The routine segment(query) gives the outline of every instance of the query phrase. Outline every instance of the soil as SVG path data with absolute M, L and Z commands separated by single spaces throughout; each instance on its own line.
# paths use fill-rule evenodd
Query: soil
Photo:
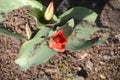
M 28 70 L 23 72 L 19 70 L 18 69 L 18 65 L 15 64 L 14 61 L 18 56 L 19 51 L 21 46 L 24 41 L 20 40 L 14 39 L 9 38 L 3 35 L 0 35 L 0 80 L 120 80 L 120 11 L 119 0 L 108 0 L 110 1 L 103 0 L 96 2 L 96 0 L 90 1 L 92 0 L 80 0 L 80 4 L 76 3 L 75 2 L 73 6 L 77 6 L 79 5 L 88 7 L 96 11 L 99 15 L 98 19 L 95 23 L 99 26 L 106 27 L 110 29 L 109 34 L 110 32 L 110 35 L 108 39 L 105 43 L 100 46 L 96 46 L 89 49 L 75 52 L 66 51 L 63 53 L 59 53 L 52 57 L 48 62 L 43 65 L 36 66 L 32 67 Z M 5 19 L 2 23 L 5 27 L 6 28 L 14 33 L 19 33 L 27 37 L 25 27 L 27 24 L 33 32 L 36 30 L 36 25 L 34 19 L 27 14 L 27 11 L 31 10 L 30 9 L 30 8 L 26 7 L 10 12 L 9 15 L 5 17 Z M 49 0 L 45 2 L 45 0 L 40 0 L 46 5 L 48 4 Z M 62 1 L 57 0 L 56 1 L 56 6 L 62 2 Z M 66 8 L 68 9 L 72 6 L 70 6 Z M 70 1 L 69 3 L 72 3 L 71 0 Z M 57 3 L 57 1 L 59 1 L 59 3 Z
M 26 28 L 28 25 L 30 29 L 33 33 L 36 29 L 37 31 L 35 20 L 33 19 L 34 18 L 27 14 L 29 13 L 26 13 L 32 9 L 28 6 L 29 7 L 24 7 L 20 9 L 14 10 L 8 14 L 8 15 L 3 18 L 5 18 L 2 23 L 4 27 L 8 29 L 10 31 L 14 33 L 22 34 L 23 36 L 27 37 L 27 34 L 26 36 L 27 32 L 26 34 Z

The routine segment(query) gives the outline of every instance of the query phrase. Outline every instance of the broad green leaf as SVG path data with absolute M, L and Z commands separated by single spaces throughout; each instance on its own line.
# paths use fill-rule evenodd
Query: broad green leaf
M 42 4 L 35 0 L 0 0 L 0 13 L 7 13 L 15 9 L 17 9 L 24 6 L 30 6 L 34 8 L 38 8 L 42 10 L 43 7 Z
M 2 15 L 1 14 L 0 17 L 0 23 L 3 19 Z
M 73 42 L 69 42 L 69 44 L 67 44 L 67 50 L 75 51 L 76 50 L 82 50 L 87 49 L 95 45 L 95 43 L 94 38 L 93 40 L 89 40 L 81 41 L 83 40 L 78 41 L 78 40 Z M 71 39 L 71 41 L 72 41 L 72 40 Z
M 94 23 L 97 17 L 97 14 L 93 11 L 87 8 L 81 7 L 76 7 L 72 8 L 64 13 L 60 16 L 59 17 L 60 22 L 63 22 L 68 20 L 72 18 L 76 20 L 87 20 L 89 22 Z
M 61 28 L 64 32 L 64 34 L 66 37 L 70 36 L 73 30 L 74 25 L 75 27 L 74 23 L 74 19 L 70 19 L 67 23 L 66 21 L 66 24 L 60 28 L 61 31 Z
M 58 17 L 55 15 L 53 15 L 53 19 L 56 24 L 58 20 Z
M 45 38 L 43 38 L 43 36 L 47 36 L 49 32 L 50 29 L 48 28 L 44 28 L 38 32 L 34 38 L 24 43 L 21 48 L 19 57 L 18 58 L 15 62 L 15 63 L 19 65 L 20 70 L 24 71 L 31 67 L 32 66 L 45 63 L 46 61 L 56 53 L 54 50 L 50 49 L 46 41 L 45 42 Z
M 25 37 L 19 34 L 15 34 L 9 31 L 1 26 L 0 27 L 0 34 L 2 34 L 9 37 L 14 38 L 20 39 L 24 39 Z
M 41 17 L 42 18 L 43 18 L 44 12 L 41 10 L 37 8 L 33 8 L 32 10 L 28 12 L 35 20 L 37 25 L 37 29 L 38 27 L 39 29 L 45 26 L 45 24 L 44 24 L 39 21 Z
M 59 30 L 63 30 L 64 31 L 64 35 L 67 37 L 71 35 L 72 32 L 75 25 L 74 26 L 74 21 L 75 20 L 71 19 L 67 22 L 66 23 L 66 24 L 61 27 L 57 27 L 57 29 L 53 31 L 52 29 L 49 33 L 49 37 L 50 37 L 54 34 Z
M 47 23 L 44 18 L 44 11 L 36 8 L 33 8 L 32 10 L 28 12 L 36 21 L 37 27 L 38 28 L 40 29 L 46 26 L 51 26 L 55 25 L 57 21 L 57 17 L 54 15 L 53 14 L 53 19 L 50 24 Z
M 37 1 L 35 0 L 0 0 L 0 13 L 2 13 L 6 14 L 11 11 L 22 7 L 25 6 L 31 6 L 33 8 L 39 8 L 41 11 L 43 9 L 43 5 Z
M 92 44 L 93 46 L 95 42 L 89 38 L 95 33 L 93 32 L 95 32 L 100 29 L 98 28 L 97 27 L 92 25 L 87 22 L 83 21 L 83 22 L 77 24 L 79 25 L 76 25 L 72 33 L 68 38 L 68 41 L 66 47 L 67 50 L 79 50 L 88 48 L 92 46 Z

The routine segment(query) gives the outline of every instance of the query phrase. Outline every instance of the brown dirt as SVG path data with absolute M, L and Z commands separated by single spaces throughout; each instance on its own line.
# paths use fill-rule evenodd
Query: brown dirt
M 14 61 L 18 56 L 19 50 L 23 41 L 15 39 L 12 39 L 2 35 L 0 35 L 0 80 L 120 80 L 120 21 L 119 23 L 120 12 L 118 7 L 112 6 L 114 3 L 112 0 L 109 1 L 112 1 L 105 5 L 104 10 L 103 8 L 102 13 L 100 16 L 100 21 L 103 26 L 106 27 L 110 28 L 110 35 L 109 39 L 105 43 L 98 47 L 93 47 L 89 49 L 75 52 L 75 53 L 67 51 L 64 53 L 59 53 L 57 54 L 49 60 L 46 64 L 33 67 L 28 70 L 24 72 L 22 72 L 18 70 L 18 66 L 14 63 Z M 24 35 L 26 35 L 25 29 L 26 23 L 29 23 L 28 25 L 31 26 L 31 30 L 36 30 L 35 25 L 35 23 L 31 23 L 34 20 L 27 18 L 30 17 L 26 14 L 26 10 L 22 9 L 13 11 L 7 16 L 10 18 L 6 18 L 6 19 L 3 23 L 4 25 L 8 25 L 7 26 L 6 28 L 16 33 L 20 33 Z M 15 29 L 11 26 L 17 27 L 17 29 Z M 18 32 L 18 30 L 21 30 L 22 28 L 22 31 Z M 15 23 L 17 22 L 21 24 L 19 24 Z M 19 11 L 21 10 L 21 14 Z M 21 18 L 20 16 L 22 16 L 22 20 Z M 14 23 L 16 24 L 11 24 Z
M 37 30 L 35 22 L 35 21 L 30 15 L 29 16 L 27 12 L 31 10 L 31 8 L 29 7 L 23 7 L 23 8 L 15 10 L 11 12 L 6 16 L 3 18 L 5 18 L 2 23 L 3 23 L 4 27 L 8 29 L 10 31 L 14 33 L 18 33 L 23 35 L 23 36 L 27 37 L 26 32 L 26 28 L 24 27 L 29 26 L 30 30 L 34 32 L 36 30 Z

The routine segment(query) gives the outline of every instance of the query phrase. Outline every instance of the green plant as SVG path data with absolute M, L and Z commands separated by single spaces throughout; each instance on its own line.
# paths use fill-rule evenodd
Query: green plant
M 85 49 L 89 48 L 92 46 L 100 44 L 107 40 L 108 36 L 109 35 L 104 36 L 101 38 L 96 39 L 92 38 L 92 35 L 96 32 L 100 30 L 101 30 L 95 23 L 96 17 L 97 19 L 97 14 L 93 11 L 87 8 L 81 7 L 74 7 L 67 11 L 61 15 L 57 17 L 58 16 L 54 15 L 54 5 L 52 1 L 47 8 L 35 0 L 11 0 L 9 4 L 9 1 L 7 0 L 0 0 L 0 3 L 2 3 L 2 5 L 0 5 L 0 13 L 2 13 L 6 14 L 11 11 L 15 9 L 17 9 L 23 6 L 28 6 L 29 4 L 32 8 L 32 10 L 28 12 L 36 21 L 38 31 L 34 37 L 33 35 L 33 38 L 27 41 L 22 45 L 19 56 L 17 60 L 15 60 L 15 63 L 18 64 L 20 69 L 22 70 L 26 70 L 30 67 L 36 65 L 43 64 L 58 52 L 64 52 L 65 50 L 69 50 L 73 51 Z M 0 33 L 7 35 L 10 37 L 21 39 L 24 39 L 18 34 L 13 34 L 5 29 L 2 28 L 4 27 L 0 27 Z M 2 16 L 0 16 L 0 20 L 2 21 Z M 6 7 L 7 4 L 10 7 Z M 19 3 L 19 5 L 17 4 L 16 6 L 16 3 Z

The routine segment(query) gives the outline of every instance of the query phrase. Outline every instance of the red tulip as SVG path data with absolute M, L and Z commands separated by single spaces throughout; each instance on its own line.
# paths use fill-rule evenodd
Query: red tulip
M 67 42 L 67 40 L 65 36 L 64 37 L 64 33 L 63 30 L 60 30 L 58 31 L 53 35 L 49 41 L 49 47 L 59 52 L 64 52 L 65 50 L 65 46 Z

